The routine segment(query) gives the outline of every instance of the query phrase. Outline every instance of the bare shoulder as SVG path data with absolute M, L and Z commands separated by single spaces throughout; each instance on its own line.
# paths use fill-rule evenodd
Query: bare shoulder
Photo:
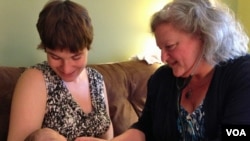
M 16 95 L 20 94 L 25 95 L 30 94 L 36 92 L 37 95 L 39 95 L 39 93 L 43 95 L 46 93 L 46 89 L 45 82 L 42 72 L 36 69 L 30 68 L 26 70 L 25 70 L 20 77 L 16 85 L 15 92 Z
M 43 75 L 41 71 L 37 69 L 33 68 L 29 68 L 25 70 L 20 77 L 19 81 L 21 78 L 21 80 L 25 80 L 28 79 L 30 81 L 38 80 L 42 80 L 43 79 Z

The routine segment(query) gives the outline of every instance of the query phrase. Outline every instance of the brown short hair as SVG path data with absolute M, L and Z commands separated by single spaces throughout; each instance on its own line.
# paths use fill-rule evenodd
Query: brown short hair
M 80 5 L 71 1 L 67 0 L 50 0 L 44 7 L 40 13 L 38 21 L 36 25 L 38 31 L 41 39 L 41 44 L 37 47 L 40 49 L 44 49 L 48 48 L 53 50 L 58 49 L 62 49 L 60 50 L 67 49 L 73 52 L 77 52 L 82 49 L 87 47 L 89 51 L 93 38 L 93 27 L 87 9 Z

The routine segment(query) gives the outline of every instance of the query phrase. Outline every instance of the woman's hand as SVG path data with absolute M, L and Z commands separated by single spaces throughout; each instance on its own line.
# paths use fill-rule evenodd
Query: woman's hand
M 108 141 L 103 139 L 98 138 L 90 137 L 79 137 L 74 140 L 76 141 Z

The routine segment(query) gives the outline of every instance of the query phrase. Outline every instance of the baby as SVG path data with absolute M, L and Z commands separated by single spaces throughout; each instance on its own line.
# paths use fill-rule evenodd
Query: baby
M 41 128 L 43 129 L 39 129 L 30 134 L 24 141 L 67 141 L 67 139 L 63 136 L 61 135 L 57 132 L 49 128 Z

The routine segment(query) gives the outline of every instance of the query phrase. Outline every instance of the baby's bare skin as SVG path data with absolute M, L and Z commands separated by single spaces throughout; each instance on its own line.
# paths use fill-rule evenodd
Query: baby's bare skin
M 67 139 L 63 136 L 61 135 L 57 132 L 56 131 L 49 128 L 41 128 L 43 129 L 39 129 L 30 134 L 24 141 L 67 141 Z

